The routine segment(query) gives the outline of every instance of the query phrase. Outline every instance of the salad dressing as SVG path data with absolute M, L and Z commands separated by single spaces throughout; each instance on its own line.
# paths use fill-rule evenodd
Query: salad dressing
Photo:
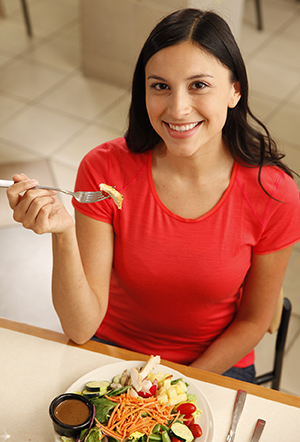
M 74 399 L 69 399 L 61 402 L 57 405 L 54 411 L 55 417 L 61 422 L 65 424 L 74 426 L 82 424 L 88 420 L 89 416 L 89 408 L 85 403 L 80 400 Z

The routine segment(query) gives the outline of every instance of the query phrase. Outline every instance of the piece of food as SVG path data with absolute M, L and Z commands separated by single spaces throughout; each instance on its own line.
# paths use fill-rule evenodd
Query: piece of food
M 202 429 L 199 424 L 194 423 L 190 425 L 190 429 L 194 437 L 194 438 L 198 438 L 202 436 Z
M 108 381 L 88 381 L 90 382 L 86 383 L 86 390 L 92 392 L 98 392 L 101 394 L 102 394 L 106 393 L 111 383 Z
M 192 403 L 183 403 L 178 406 L 177 407 L 177 411 L 179 411 L 181 415 L 182 414 L 186 415 L 189 414 L 189 415 L 195 412 L 196 410 L 196 406 Z
M 131 384 L 135 389 L 138 392 L 142 390 L 143 389 L 143 385 L 142 383 L 144 379 L 146 379 L 150 372 L 156 368 L 156 367 L 160 362 L 160 356 L 155 356 L 151 355 L 147 363 L 143 369 L 139 371 L 138 369 L 134 368 L 131 369 Z M 145 388 L 145 393 L 147 390 L 147 388 Z M 151 386 L 151 384 L 148 389 L 148 391 Z
M 113 200 L 119 209 L 122 209 L 122 203 L 124 198 L 123 195 L 111 186 L 108 185 L 104 183 L 101 183 L 99 186 L 101 191 L 103 191 L 107 193 Z
M 174 436 L 179 439 L 187 442 L 191 442 L 195 439 L 194 438 L 192 431 L 185 425 L 179 422 L 175 422 L 175 423 L 171 425 L 171 431 Z

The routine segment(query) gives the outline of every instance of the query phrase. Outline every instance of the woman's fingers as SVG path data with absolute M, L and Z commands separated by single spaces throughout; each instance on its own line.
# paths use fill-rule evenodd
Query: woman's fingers
M 14 183 L 7 191 L 10 206 L 13 210 L 13 216 L 14 220 L 22 224 L 24 228 L 29 229 L 38 234 L 55 232 L 58 233 L 63 231 L 73 224 L 73 220 L 58 198 L 56 197 L 57 191 L 44 189 L 34 189 L 38 182 L 30 179 L 24 174 L 17 174 L 13 176 Z
M 22 175 L 14 175 L 13 178 L 15 182 L 15 184 L 14 184 L 7 189 L 7 195 L 9 202 L 10 207 L 14 210 L 15 208 L 18 204 L 20 200 L 20 195 L 30 189 L 34 188 L 38 183 L 36 180 L 32 180 L 27 177 L 28 176 Z M 17 178 L 25 178 L 20 180 L 16 181 Z
M 26 193 L 15 207 L 14 212 L 14 220 L 23 224 L 24 227 L 28 229 L 34 229 L 36 222 L 38 216 L 40 212 L 45 206 L 54 204 L 55 200 L 51 194 L 49 194 L 49 191 L 32 191 L 28 190 Z

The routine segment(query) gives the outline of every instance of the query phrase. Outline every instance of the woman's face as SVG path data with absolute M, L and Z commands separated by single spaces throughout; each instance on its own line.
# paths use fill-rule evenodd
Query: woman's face
M 213 56 L 191 42 L 187 41 L 161 50 L 152 56 L 145 67 L 146 95 L 146 105 L 150 121 L 154 129 L 160 136 L 170 152 L 177 156 L 191 156 L 200 149 L 204 150 L 217 148 L 222 145 L 222 129 L 226 121 L 228 107 L 235 107 L 240 97 L 239 83 L 231 83 L 230 78 L 230 71 Z

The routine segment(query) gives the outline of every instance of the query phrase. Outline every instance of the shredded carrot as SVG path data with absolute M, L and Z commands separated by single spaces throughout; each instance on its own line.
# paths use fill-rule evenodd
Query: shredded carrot
M 112 397 L 108 397 L 109 399 L 117 404 L 114 408 L 111 414 L 107 425 L 103 425 L 96 420 L 96 426 L 101 429 L 103 433 L 116 439 L 121 442 L 135 432 L 138 431 L 147 435 L 148 437 L 152 432 L 154 427 L 157 423 L 165 425 L 173 418 L 176 420 L 180 414 L 172 415 L 171 416 L 172 406 L 169 406 L 160 404 L 156 397 L 145 398 L 137 397 L 132 397 L 127 389 L 127 392 L 119 396 Z

